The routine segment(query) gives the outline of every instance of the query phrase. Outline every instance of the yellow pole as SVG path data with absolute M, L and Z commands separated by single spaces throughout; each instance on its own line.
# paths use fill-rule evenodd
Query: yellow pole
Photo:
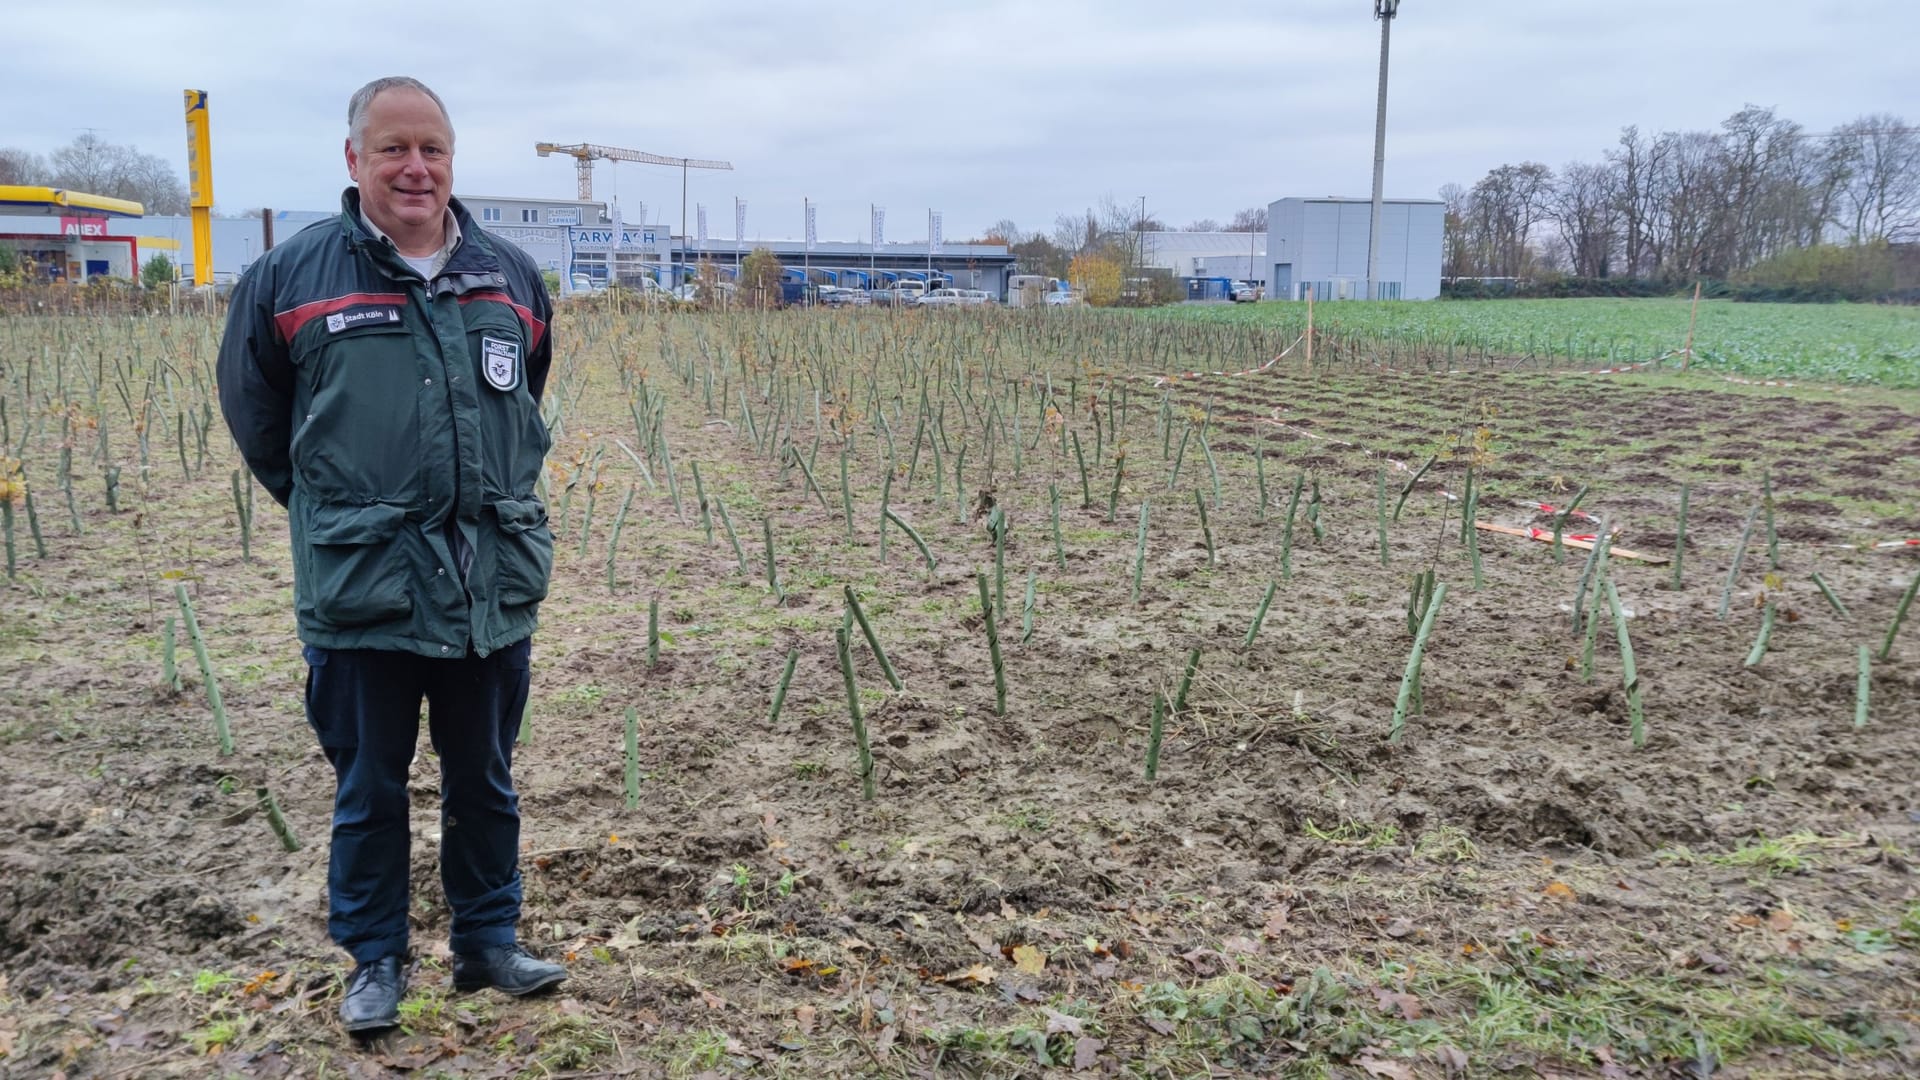
M 213 268 L 211 213 L 214 202 L 211 172 L 210 134 L 206 91 L 189 89 L 183 92 L 188 141 L 188 177 L 194 263 L 194 284 L 202 287 L 211 283 Z

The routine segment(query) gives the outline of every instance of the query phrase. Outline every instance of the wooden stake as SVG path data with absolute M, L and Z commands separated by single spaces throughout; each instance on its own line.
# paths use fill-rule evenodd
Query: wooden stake
M 1683 353 L 1682 371 L 1688 370 L 1693 353 L 1693 342 L 1697 320 L 1698 305 L 1701 293 L 1701 283 L 1697 280 L 1693 296 L 1690 318 L 1689 328 Z
M 1310 371 L 1312 367 L 1313 357 L 1313 313 L 1314 293 L 1310 282 L 1306 290 L 1307 309 L 1307 325 L 1305 337 L 1305 366 Z

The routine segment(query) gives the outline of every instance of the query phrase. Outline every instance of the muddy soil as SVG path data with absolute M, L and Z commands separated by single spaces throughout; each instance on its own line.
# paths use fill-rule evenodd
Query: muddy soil
M 531 736 L 514 763 L 524 813 L 525 938 L 573 969 L 562 996 L 529 1003 L 451 993 L 435 855 L 437 778 L 424 747 L 414 783 L 414 987 L 406 1031 L 356 1047 L 332 1018 L 344 959 L 326 942 L 323 895 L 332 780 L 303 720 L 284 518 L 263 496 L 245 561 L 223 454 L 109 513 L 89 480 L 79 537 L 41 503 L 51 549 L 7 588 L 1 621 L 0 1068 L 12 1075 L 1037 1075 L 1048 1073 L 1431 1075 L 1901 1075 L 1913 1071 L 1915 846 L 1920 846 L 1920 625 L 1871 666 L 1869 723 L 1854 726 L 1859 645 L 1878 649 L 1920 552 L 1858 550 L 1920 522 L 1920 415 L 1913 400 L 1834 401 L 1633 376 L 1306 374 L 1280 367 L 1261 375 L 1178 385 L 1170 434 L 1156 430 L 1157 390 L 1133 383 L 1122 494 L 1109 520 L 1113 441 L 1095 458 L 1090 417 L 1071 417 L 1089 457 L 1086 504 L 1073 454 L 1031 419 L 1018 476 L 1004 444 L 989 479 L 976 430 L 965 479 L 1008 514 L 1001 715 L 974 572 L 994 570 L 989 533 L 923 459 L 889 496 L 939 560 L 930 573 L 896 527 L 880 560 L 881 439 L 863 428 L 850 455 L 855 541 L 840 513 L 835 437 L 813 459 L 827 502 L 663 374 L 683 509 L 608 451 L 583 554 L 584 489 L 561 506 L 568 462 L 632 428 L 612 373 L 599 372 L 554 449 L 555 582 L 536 643 Z M 1522 971 L 1529 991 L 1576 1013 L 1600 979 L 1665 1023 L 1702 1002 L 1766 1002 L 1779 1023 L 1722 1054 L 1675 1055 L 1665 1040 L 1544 1046 L 1480 1023 L 1498 1012 L 1471 980 Z M 1630 552 L 1672 557 L 1682 484 L 1690 500 L 1683 568 L 1612 559 L 1644 700 L 1644 746 L 1635 746 L 1614 621 L 1601 621 L 1589 680 L 1573 618 L 1586 552 L 1483 531 L 1479 586 L 1458 526 L 1470 460 L 1484 522 L 1547 529 L 1576 490 Z M 1294 1001 L 1319 968 L 1359 997 L 1342 1024 L 1227 1036 L 1200 1061 L 1185 1039 L 1214 1021 L 1165 1006 L 1168 996 L 1239 983 Z M 894 691 L 856 631 L 856 672 L 874 757 L 874 799 L 862 800 L 835 641 L 845 583 L 857 588 L 905 689 Z M 181 642 L 182 691 L 161 683 L 161 636 L 176 580 L 189 586 L 239 749 L 222 758 L 193 651 Z M 1449 587 L 1420 671 L 1420 709 L 1388 739 L 1409 647 L 1408 583 L 1430 566 Z M 1150 715 L 1197 647 L 1201 666 L 1145 780 Z M 692 461 L 728 506 L 746 557 L 701 525 L 685 470 Z M 640 807 L 625 808 L 622 723 L 639 713 Z M 283 852 L 252 792 L 270 786 L 303 847 Z M 1441 454 L 1377 546 L 1380 468 L 1388 513 L 1426 457 Z M 755 538 L 770 515 L 784 600 L 769 594 Z M 607 586 L 609 525 L 629 483 L 639 490 Z M 1731 577 L 1742 529 L 1771 476 L 1773 545 L 1762 514 Z M 1174 467 L 1169 447 L 1210 406 L 1213 424 Z M 645 610 L 657 597 L 667 639 L 649 666 Z M 1141 501 L 1152 504 L 1138 600 L 1132 596 Z M 789 649 L 799 658 L 779 717 L 767 709 Z M 1244 640 L 1269 581 L 1278 585 L 1255 641 Z M 1578 955 L 1579 986 L 1538 975 Z M 1771 647 L 1746 664 L 1769 604 Z M 1295 522 L 1285 525 L 1295 473 L 1307 477 Z M 1810 579 L 1817 569 L 1848 611 L 1831 608 Z M 1058 551 L 1049 518 L 1051 484 L 1062 502 Z M 1547 1009 L 1519 1026 L 1562 1031 Z

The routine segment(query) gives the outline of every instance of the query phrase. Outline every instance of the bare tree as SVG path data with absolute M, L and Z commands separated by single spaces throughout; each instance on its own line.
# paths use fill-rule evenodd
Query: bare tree
M 0 184 L 19 185 L 41 185 L 46 183 L 51 174 L 45 160 L 37 154 L 16 148 L 0 148 Z
M 1092 210 L 1088 209 L 1083 215 L 1061 214 L 1057 216 L 1051 236 L 1054 244 L 1070 258 L 1097 246 L 1100 242 L 1100 229 Z
M 1835 140 L 1844 146 L 1850 169 L 1839 200 L 1847 215 L 1851 238 L 1856 241 L 1908 239 L 1920 228 L 1920 133 L 1889 113 L 1863 116 L 1836 130 Z
M 1444 205 L 1443 222 L 1444 235 L 1443 246 L 1442 277 L 1448 279 L 1477 275 L 1479 268 L 1472 259 L 1471 250 L 1472 246 L 1467 226 L 1469 192 L 1458 184 L 1450 183 L 1442 187 L 1439 194 Z
M 1232 219 L 1224 230 L 1231 232 L 1264 232 L 1268 230 L 1268 208 L 1264 206 L 1253 206 L 1236 211 Z
M 1786 252 L 1842 236 L 1854 243 L 1920 238 L 1920 134 L 1892 115 L 1865 115 L 1829 137 L 1812 137 L 1770 108 L 1747 105 L 1712 131 L 1663 132 L 1652 138 L 1626 126 L 1602 164 L 1570 163 L 1557 179 L 1539 164 L 1501 165 L 1467 190 L 1450 184 L 1441 193 L 1447 209 L 1443 276 L 1522 276 L 1561 265 L 1581 276 L 1625 275 L 1681 282 L 1697 276 L 1728 277 Z M 1550 220 L 1557 235 L 1541 235 L 1535 225 Z
M 1529 243 L 1535 226 L 1544 218 L 1553 182 L 1552 169 L 1534 161 L 1516 165 L 1502 165 L 1489 172 L 1469 192 L 1465 226 L 1482 272 L 1485 276 L 1518 277 L 1526 272 L 1530 261 Z
M 1219 222 L 1210 218 L 1204 218 L 1192 222 L 1182 227 L 1181 231 L 1188 232 L 1216 232 L 1223 231 Z
M 1578 276 L 1605 278 L 1611 273 L 1618 227 L 1618 204 L 1614 171 L 1603 165 L 1575 162 L 1562 168 L 1559 182 L 1551 194 L 1551 214 L 1559 229 L 1560 237 L 1571 272 Z
M 140 202 L 149 214 L 178 214 L 187 211 L 187 192 L 184 184 L 163 158 L 139 152 L 136 147 L 109 143 L 90 133 L 85 133 L 51 154 L 51 183 L 58 187 Z

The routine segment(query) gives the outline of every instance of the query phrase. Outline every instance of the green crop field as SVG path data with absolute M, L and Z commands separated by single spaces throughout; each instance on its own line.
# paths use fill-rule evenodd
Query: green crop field
M 1315 305 L 1315 326 L 1339 334 L 1442 353 L 1451 344 L 1459 355 L 1532 356 L 1610 365 L 1650 360 L 1684 347 L 1691 303 L 1684 299 L 1575 299 L 1569 300 L 1461 301 L 1423 303 L 1350 301 Z M 1920 387 L 1920 308 L 1849 304 L 1817 305 L 1702 301 L 1695 336 L 1695 365 L 1739 375 L 1902 387 Z M 1305 303 L 1275 302 L 1252 305 L 1171 308 L 1170 318 L 1305 324 Z

